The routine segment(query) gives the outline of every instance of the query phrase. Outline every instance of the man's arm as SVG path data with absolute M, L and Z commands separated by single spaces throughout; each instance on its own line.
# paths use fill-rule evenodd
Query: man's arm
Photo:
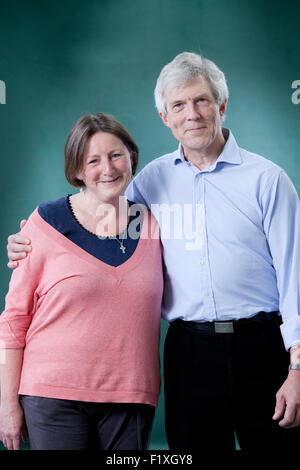
M 31 251 L 31 247 L 30 240 L 18 234 L 13 234 L 8 237 L 8 241 L 7 250 L 9 261 L 7 266 L 12 269 L 16 268 L 18 265 L 18 260 L 25 258 L 27 255 L 27 253 Z M 25 225 L 27 220 L 22 220 L 20 224 L 21 230 Z
M 282 315 L 283 323 L 280 328 L 286 349 L 290 351 L 290 364 L 300 364 L 298 356 L 298 345 L 300 341 L 300 280 L 299 263 L 300 241 L 300 205 L 297 193 L 286 173 L 282 171 L 272 178 L 271 185 L 266 186 L 262 200 L 264 223 L 264 228 L 276 273 L 279 296 L 279 309 Z M 273 419 L 278 420 L 281 427 L 290 428 L 300 425 L 300 370 L 290 370 L 285 381 L 276 394 L 276 404 Z
M 300 370 L 290 370 L 287 379 L 278 391 L 276 395 L 276 401 L 275 412 L 272 419 L 276 420 L 282 419 L 278 423 L 281 427 L 290 428 L 300 425 Z M 290 347 L 290 364 L 294 366 L 300 366 L 300 344 Z

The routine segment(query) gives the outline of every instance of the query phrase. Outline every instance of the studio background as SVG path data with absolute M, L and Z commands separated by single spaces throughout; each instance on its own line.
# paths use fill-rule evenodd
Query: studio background
M 299 194 L 300 190 L 300 106 L 292 102 L 292 82 L 300 79 L 299 29 L 300 7 L 299 1 L 243 0 L 84 0 L 11 0 L 0 5 L 0 79 L 6 83 L 6 104 L 0 104 L 1 203 L 0 210 L 0 271 L 1 311 L 3 310 L 10 274 L 7 267 L 6 246 L 8 234 L 17 232 L 21 218 L 27 218 L 39 203 L 56 199 L 75 190 L 68 185 L 64 176 L 63 149 L 68 132 L 79 117 L 87 113 L 103 112 L 112 114 L 126 126 L 140 147 L 140 170 L 151 160 L 176 148 L 177 144 L 171 133 L 162 123 L 154 107 L 153 91 L 160 69 L 177 54 L 184 51 L 198 52 L 211 59 L 225 72 L 230 94 L 225 126 L 231 128 L 240 146 L 269 158 L 287 171 Z M 151 445 L 151 449 L 167 449 L 163 419 L 164 405 L 162 392 L 154 424 Z M 163 321 L 161 345 L 168 325 Z

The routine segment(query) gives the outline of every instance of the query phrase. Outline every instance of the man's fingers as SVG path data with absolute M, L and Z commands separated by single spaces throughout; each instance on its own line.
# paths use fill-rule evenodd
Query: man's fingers
M 24 252 L 9 252 L 8 254 L 10 262 L 11 261 L 17 261 L 25 258 L 27 254 Z
M 26 222 L 26 219 L 22 219 L 24 220 L 21 220 L 20 225 L 20 229 L 21 229 L 25 226 Z
M 295 420 L 295 426 L 300 426 L 300 409 L 298 409 L 297 414 Z
M 295 406 L 291 405 L 287 405 L 287 407 L 286 407 L 283 419 L 278 423 L 280 427 L 286 428 L 290 428 L 295 426 L 297 424 L 295 424 L 297 412 L 297 408 Z
M 18 266 L 18 262 L 16 261 L 11 261 L 7 263 L 8 268 L 13 269 L 14 269 Z
M 281 418 L 284 414 L 286 404 L 285 400 L 283 396 L 280 396 L 276 398 L 276 404 L 274 414 L 272 418 L 273 420 L 277 420 Z
M 18 235 L 16 235 L 8 237 L 8 243 L 7 247 L 8 251 L 26 251 L 24 250 L 30 251 L 31 247 L 29 239 L 22 237 Z
M 12 243 L 7 246 L 7 251 L 9 260 L 11 261 L 15 261 L 19 259 L 25 258 L 27 253 L 31 252 L 32 249 L 30 245 L 23 245 L 16 243 Z

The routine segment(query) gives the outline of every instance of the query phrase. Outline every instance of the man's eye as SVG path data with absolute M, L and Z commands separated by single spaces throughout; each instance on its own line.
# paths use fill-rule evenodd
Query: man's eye
M 119 153 L 115 153 L 111 156 L 114 158 L 117 158 L 121 156 L 121 154 Z
M 198 103 L 203 104 L 207 104 L 208 103 L 208 99 L 206 98 L 199 98 L 198 101 Z
M 181 111 L 183 106 L 182 103 L 177 103 L 174 105 L 173 106 L 172 110 L 175 112 L 179 112 Z

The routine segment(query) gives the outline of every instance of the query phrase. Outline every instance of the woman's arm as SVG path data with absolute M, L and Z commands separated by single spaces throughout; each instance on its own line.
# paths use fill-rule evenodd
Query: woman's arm
M 23 363 L 23 353 L 26 346 L 26 335 L 36 308 L 39 296 L 38 292 L 40 280 L 44 267 L 43 247 L 41 231 L 34 222 L 36 215 L 35 210 L 19 235 L 35 240 L 37 248 L 31 256 L 21 261 L 17 270 L 13 271 L 5 301 L 5 310 L 0 316 L 0 378 L 1 392 L 0 415 L 0 438 L 8 449 L 20 449 L 20 436 L 22 432 L 22 428 L 24 421 L 22 407 L 20 406 L 18 394 Z
M 20 405 L 18 393 L 21 373 L 23 360 L 23 349 L 7 349 L 1 351 L 3 359 L 0 365 L 1 404 L 0 405 L 0 438 L 5 446 L 10 450 L 20 450 L 20 438 L 21 434 L 24 439 L 26 438 L 24 422 L 23 411 Z

